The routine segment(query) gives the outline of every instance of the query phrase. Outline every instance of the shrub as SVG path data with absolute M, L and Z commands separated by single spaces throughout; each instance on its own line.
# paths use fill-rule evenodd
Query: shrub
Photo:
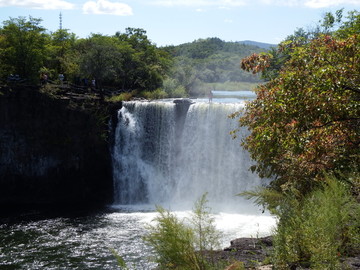
M 179 86 L 173 90 L 170 94 L 170 97 L 177 98 L 183 98 L 188 96 L 188 95 L 186 91 L 185 87 L 181 86 Z
M 316 189 L 304 196 L 294 192 L 281 193 L 267 189 L 259 190 L 242 194 L 249 198 L 255 198 L 257 204 L 261 204 L 267 206 L 278 218 L 278 225 L 274 237 L 274 251 L 272 255 L 272 259 L 276 269 L 289 269 L 290 265 L 298 265 L 311 266 L 311 269 L 339 269 L 340 265 L 340 256 L 351 254 L 352 251 L 360 248 L 360 205 L 350 193 L 350 187 L 346 182 L 335 179 L 329 176 L 326 181 Z
M 155 219 L 156 225 L 149 227 L 150 233 L 144 239 L 149 245 L 153 247 L 156 254 L 156 258 L 155 260 L 159 265 L 160 269 L 186 269 L 188 265 L 193 265 L 194 267 L 188 269 L 198 269 L 198 263 L 196 258 L 194 246 L 192 244 L 194 240 L 194 234 L 192 230 L 181 222 L 178 219 L 174 214 L 160 207 L 157 207 L 158 215 Z
M 351 196 L 349 192 L 348 186 L 344 183 L 332 179 L 327 181 L 326 187 L 312 192 L 311 196 L 307 197 L 302 210 L 302 221 L 300 225 L 301 231 L 303 232 L 304 244 L 312 265 L 314 269 L 324 269 L 324 265 L 327 265 L 328 269 L 338 269 L 339 260 L 339 256 L 343 254 L 348 254 L 353 248 L 359 244 L 360 206 Z
M 107 99 L 108 102 L 114 102 L 127 101 L 131 100 L 131 99 L 133 96 L 133 94 L 128 92 L 125 92 L 118 95 L 114 96 L 113 96 Z
M 188 95 L 184 86 L 180 85 L 178 81 L 176 79 L 168 78 L 163 81 L 163 83 L 162 90 L 166 93 L 168 97 L 176 98 L 180 98 L 187 97 Z
M 168 94 L 164 91 L 161 89 L 159 88 L 153 91 L 142 91 L 139 95 L 147 99 L 151 100 L 156 99 L 160 99 L 167 98 L 168 96 Z
M 148 226 L 149 232 L 144 239 L 148 244 L 154 248 L 155 254 L 155 260 L 159 265 L 159 269 L 175 269 L 194 270 L 217 269 L 217 263 L 207 255 L 210 251 L 210 257 L 213 250 L 219 246 L 219 240 L 220 234 L 215 230 L 214 221 L 206 204 L 208 202 L 205 194 L 196 202 L 191 216 L 189 220 L 180 220 L 172 213 L 166 210 L 161 207 L 157 207 L 158 215 L 155 219 L 156 224 Z
M 335 179 L 328 179 L 326 183 L 306 196 L 303 201 L 289 200 L 291 206 L 280 216 L 280 220 L 275 239 L 275 265 L 284 266 L 285 262 L 291 262 L 300 264 L 307 261 L 313 269 L 331 269 L 338 269 L 340 263 L 339 256 L 350 252 L 350 250 L 359 244 L 359 238 L 360 206 L 354 199 L 349 192 L 349 188 L 346 184 Z

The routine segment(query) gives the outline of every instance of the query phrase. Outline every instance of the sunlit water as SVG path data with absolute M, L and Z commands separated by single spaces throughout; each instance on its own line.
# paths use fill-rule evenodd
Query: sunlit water
M 150 206 L 144 207 L 118 206 L 101 213 L 82 215 L 75 217 L 64 217 L 42 218 L 38 220 L 17 221 L 16 223 L 6 223 L 0 225 L 0 269 L 118 269 L 115 257 L 111 254 L 111 248 L 122 256 L 130 267 L 135 266 L 136 269 L 153 269 L 156 265 L 152 260 L 151 248 L 143 242 L 142 237 L 147 233 L 146 226 L 151 223 L 156 213 L 150 210 Z M 237 237 L 255 237 L 268 235 L 274 225 L 274 219 L 266 214 L 252 215 L 220 212 L 214 215 L 217 228 L 223 233 L 222 242 L 223 247 L 229 246 L 229 241 Z M 188 210 L 180 212 L 174 212 L 181 218 L 185 218 L 189 214 Z

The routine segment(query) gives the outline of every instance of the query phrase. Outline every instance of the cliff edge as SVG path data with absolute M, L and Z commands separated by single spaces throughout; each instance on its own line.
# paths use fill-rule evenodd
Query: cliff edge
M 77 103 L 66 97 L 55 97 L 42 92 L 39 87 L 15 85 L 17 86 L 1 86 L 0 92 L 0 206 L 56 205 L 63 206 L 97 205 L 111 202 L 112 196 L 112 178 L 110 149 L 107 141 L 108 135 L 108 119 L 102 111 L 101 99 L 85 100 Z

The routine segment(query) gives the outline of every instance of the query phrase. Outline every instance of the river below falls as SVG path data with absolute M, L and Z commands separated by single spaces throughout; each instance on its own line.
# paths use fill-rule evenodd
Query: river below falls
M 150 248 L 143 242 L 142 237 L 147 233 L 146 226 L 152 222 L 156 214 L 150 207 L 115 206 L 93 213 L 81 213 L 41 216 L 31 213 L 0 219 L 0 269 L 118 269 L 116 261 L 110 250 L 114 250 L 123 257 L 130 269 L 154 269 L 156 265 L 151 258 L 153 254 Z M 274 218 L 259 211 L 259 214 L 246 214 L 218 212 L 214 214 L 216 226 L 222 233 L 222 247 L 230 246 L 230 240 L 239 237 L 257 237 L 269 235 L 275 223 Z M 178 218 L 185 218 L 190 212 L 188 211 L 177 211 Z

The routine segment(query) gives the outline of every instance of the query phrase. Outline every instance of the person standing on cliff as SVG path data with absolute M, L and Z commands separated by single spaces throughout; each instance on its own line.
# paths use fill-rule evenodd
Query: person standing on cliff
M 63 86 L 64 76 L 62 73 L 60 74 L 59 75 L 59 79 L 61 87 Z
M 212 102 L 213 94 L 211 90 L 209 92 L 209 103 L 211 103 Z
M 46 73 L 43 73 L 41 76 L 40 81 L 41 79 L 41 84 L 44 85 L 46 85 L 48 80 L 48 77 Z
M 91 89 L 94 90 L 96 89 L 96 80 L 93 78 L 91 82 Z

